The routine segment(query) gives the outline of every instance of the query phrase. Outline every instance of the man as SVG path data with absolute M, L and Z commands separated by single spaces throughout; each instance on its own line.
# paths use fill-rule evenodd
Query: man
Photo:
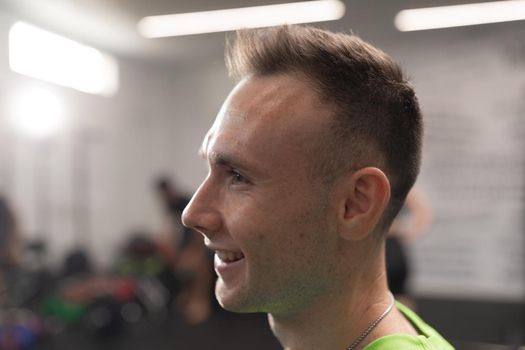
M 413 89 L 389 56 L 354 36 L 327 32 L 312 27 L 284 26 L 265 30 L 240 31 L 227 51 L 227 63 L 230 73 L 240 81 L 227 98 L 203 143 L 201 152 L 209 167 L 208 175 L 183 213 L 183 223 L 202 233 L 208 248 L 215 251 L 216 297 L 225 309 L 238 312 L 267 312 L 272 330 L 285 349 L 295 350 L 392 349 L 453 349 L 448 343 L 414 314 L 399 304 L 395 308 L 393 298 L 388 291 L 384 259 L 384 241 L 387 230 L 413 184 L 419 171 L 422 130 L 421 115 Z
M 17 219 L 8 200 L 0 193 L 0 311 L 7 303 L 8 291 L 10 284 L 10 275 L 16 270 L 18 263 L 19 265 L 21 243 L 18 233 L 18 226 Z
M 0 194 L 0 272 L 5 268 L 11 268 L 17 265 L 20 252 L 19 253 L 20 244 L 18 234 L 18 227 L 16 218 L 7 198 Z

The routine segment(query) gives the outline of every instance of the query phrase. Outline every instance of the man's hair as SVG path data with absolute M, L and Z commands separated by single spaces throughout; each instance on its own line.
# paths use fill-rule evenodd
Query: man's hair
M 328 185 L 341 175 L 368 166 L 380 167 L 386 174 L 391 182 L 391 200 L 382 218 L 380 229 L 386 230 L 400 209 L 419 172 L 423 129 L 421 112 L 412 86 L 404 76 L 400 67 L 391 57 L 354 35 L 335 33 L 308 26 L 287 25 L 266 29 L 237 31 L 236 37 L 226 43 L 226 64 L 230 75 L 239 80 L 249 75 L 262 76 L 277 74 L 292 74 L 307 82 L 318 94 L 322 102 L 329 104 L 335 112 L 326 133 L 321 135 L 317 147 L 319 153 L 312 166 L 312 174 Z

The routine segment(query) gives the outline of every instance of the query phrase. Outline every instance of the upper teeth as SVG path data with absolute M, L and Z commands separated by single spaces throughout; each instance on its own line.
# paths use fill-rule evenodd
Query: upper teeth
M 224 261 L 225 262 L 233 262 L 241 259 L 245 257 L 244 256 L 242 252 L 224 251 L 217 250 L 216 253 L 220 260 Z

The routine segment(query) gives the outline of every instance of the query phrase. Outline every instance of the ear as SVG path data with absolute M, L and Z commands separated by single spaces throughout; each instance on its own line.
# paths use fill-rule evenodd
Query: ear
M 373 167 L 368 167 L 359 170 L 350 175 L 342 184 L 343 188 L 341 193 L 345 197 L 340 201 L 339 216 L 339 230 L 341 237 L 347 240 L 355 241 L 363 239 L 369 236 L 375 229 L 381 218 L 390 198 L 390 183 L 387 177 L 380 169 Z

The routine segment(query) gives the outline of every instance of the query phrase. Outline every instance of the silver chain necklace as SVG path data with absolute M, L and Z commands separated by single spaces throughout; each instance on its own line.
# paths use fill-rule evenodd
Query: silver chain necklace
M 356 348 L 371 332 L 389 313 L 395 305 L 395 301 L 394 296 L 390 293 L 389 293 L 391 301 L 389 306 L 387 308 L 376 320 L 372 322 L 368 328 L 345 350 L 352 350 Z

